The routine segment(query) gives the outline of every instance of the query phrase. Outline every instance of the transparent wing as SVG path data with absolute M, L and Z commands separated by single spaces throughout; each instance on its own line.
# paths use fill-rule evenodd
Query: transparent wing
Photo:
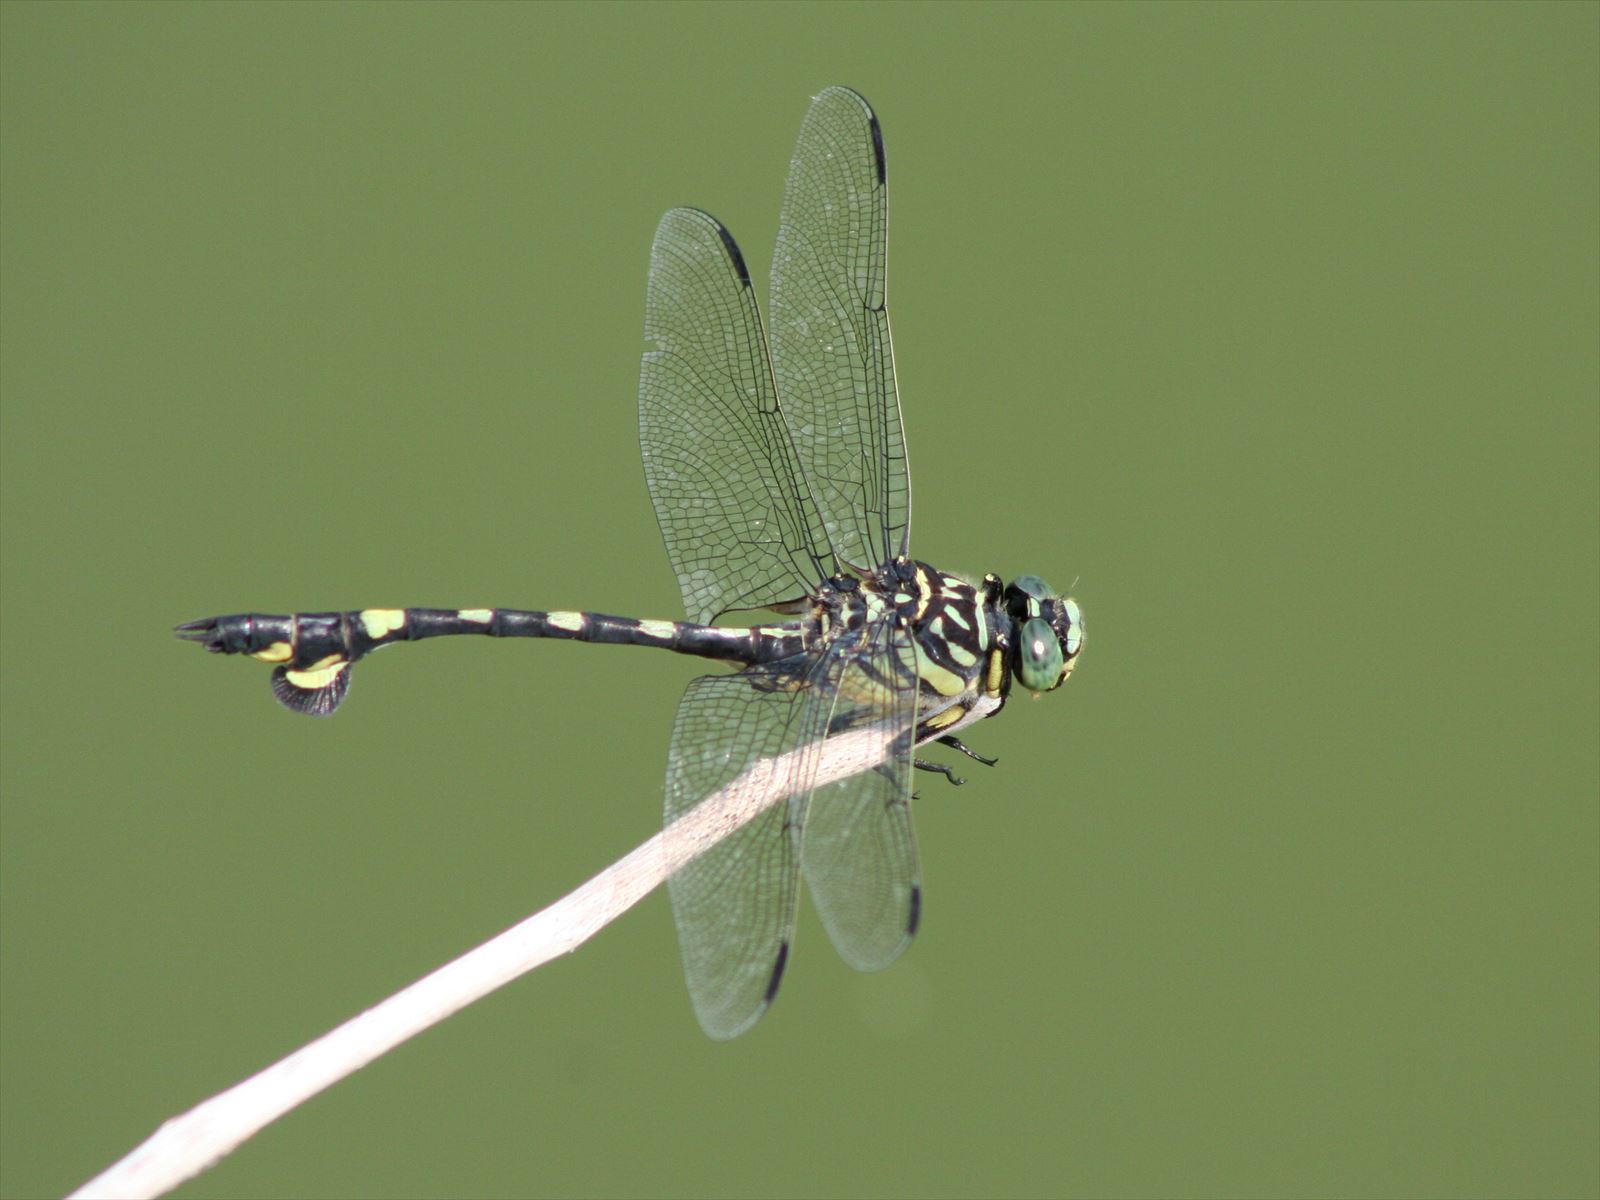
M 801 597 L 834 570 L 826 536 L 810 498 L 778 404 L 758 311 L 745 265 L 731 234 L 712 217 L 694 209 L 673 209 L 661 219 L 653 243 L 646 301 L 645 338 L 655 344 L 642 355 L 639 394 L 641 447 L 648 488 L 689 619 L 703 624 L 730 610 L 767 607 Z
M 865 699 L 858 709 L 835 715 L 833 726 L 863 721 L 885 722 L 894 742 L 894 753 L 880 767 L 816 789 L 806 810 L 801 843 L 804 878 L 829 937 L 844 960 L 857 970 L 878 970 L 890 964 L 905 950 L 916 930 L 920 912 L 920 882 L 910 809 L 913 748 L 917 701 L 915 647 L 905 630 L 895 621 L 878 624 L 843 677 L 842 692 Z
M 802 655 L 728 675 L 700 677 L 691 682 L 679 705 L 669 750 L 665 806 L 666 838 L 673 838 L 675 822 L 699 803 L 736 780 L 760 759 L 781 759 L 788 764 L 782 787 L 790 795 L 674 873 L 668 882 L 690 996 L 702 1028 L 713 1038 L 730 1039 L 750 1027 L 776 995 L 793 935 L 799 878 L 799 833 L 818 754 L 838 691 L 837 677 L 849 651 L 843 641 L 821 656 Z
M 887 196 L 881 131 L 869 104 L 852 90 L 832 86 L 815 98 L 804 121 L 789 171 L 773 265 L 770 301 L 774 373 L 789 429 L 834 553 L 852 566 L 870 568 L 909 551 L 910 485 L 886 304 Z
M 677 820 L 763 759 L 784 762 L 783 791 L 789 796 L 679 869 L 668 881 L 688 986 L 699 1023 L 712 1038 L 731 1039 L 752 1025 L 775 997 L 792 943 L 802 863 L 831 939 L 849 963 L 861 970 L 881 968 L 898 956 L 914 933 L 920 896 L 908 802 L 916 692 L 903 686 L 915 673 L 915 649 L 897 629 L 883 627 L 843 635 L 819 656 L 804 655 L 731 674 L 693 680 L 680 703 L 669 753 L 664 814 L 669 845 Z M 891 759 L 878 768 L 811 791 L 827 738 L 874 726 L 896 744 Z

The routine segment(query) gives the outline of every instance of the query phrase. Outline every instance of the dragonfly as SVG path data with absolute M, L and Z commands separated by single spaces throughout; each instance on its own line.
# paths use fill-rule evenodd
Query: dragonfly
M 174 631 L 216 653 L 243 654 L 272 665 L 272 693 L 291 711 L 326 717 L 347 697 L 353 665 L 381 647 L 455 634 L 650 646 L 725 664 L 691 681 L 676 712 L 665 777 L 666 830 L 760 762 L 783 762 L 780 800 L 678 870 L 667 880 L 690 998 L 701 1028 L 716 1040 L 742 1034 L 772 1005 L 790 956 L 802 879 L 833 945 L 854 969 L 881 970 L 903 954 L 918 928 L 923 899 L 910 809 L 916 768 L 962 783 L 949 766 L 916 757 L 931 742 L 993 766 L 956 734 L 1002 710 L 1015 684 L 1036 697 L 1065 683 L 1085 643 L 1082 608 L 1034 575 L 969 580 L 910 557 L 911 488 L 886 301 L 887 193 L 883 135 L 871 106 L 855 91 L 835 85 L 812 99 L 790 164 L 770 280 L 767 335 L 744 258 L 728 229 L 702 210 L 675 207 L 660 220 L 651 249 L 638 403 L 643 473 L 688 619 L 642 620 L 589 612 L 498 609 L 377 608 L 284 615 L 246 613 L 185 622 Z M 833 741 L 863 728 L 880 732 L 885 750 L 876 763 L 844 778 L 822 779 L 818 766 Z M 718 624 L 719 617 L 763 610 L 782 620 L 754 625 Z

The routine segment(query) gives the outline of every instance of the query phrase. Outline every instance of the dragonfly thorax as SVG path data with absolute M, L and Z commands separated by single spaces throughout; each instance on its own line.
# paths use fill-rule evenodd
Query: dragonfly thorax
M 970 704 L 981 694 L 1002 703 L 1014 679 L 1034 694 L 1055 690 L 1070 675 L 1085 638 L 1082 612 L 1075 600 L 1055 593 L 1037 576 L 1021 576 L 1008 585 L 992 573 L 977 585 L 916 560 L 896 559 L 860 576 L 840 574 L 826 581 L 813 598 L 813 608 L 802 637 L 812 649 L 845 638 L 869 638 L 874 627 L 894 626 L 899 640 L 916 646 L 916 665 L 907 667 L 926 693 L 948 699 L 964 695 Z

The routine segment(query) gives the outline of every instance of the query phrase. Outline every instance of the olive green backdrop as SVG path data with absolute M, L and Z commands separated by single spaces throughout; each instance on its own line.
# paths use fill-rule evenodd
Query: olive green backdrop
M 293 1113 L 180 1193 L 195 1196 L 1584 1196 L 1600 1188 L 1597 1154 L 1597 16 L 1596 6 L 885 7 L 169 6 L 4 5 L 4 1147 L 5 1195 L 57 1194 L 94 1174 L 158 1125 L 563 893 L 653 832 L 671 712 L 695 664 L 640 651 L 476 640 L 396 651 L 363 668 L 346 710 L 322 723 L 279 710 L 260 664 L 210 658 L 166 630 L 204 614 L 381 605 L 525 605 L 673 616 L 678 602 L 638 468 L 633 399 L 649 238 L 661 210 L 692 202 L 729 223 L 764 282 L 789 152 L 810 94 L 835 81 L 859 88 L 881 112 L 894 188 L 894 325 L 917 499 L 914 551 L 949 570 L 1039 573 L 1083 600 L 1090 644 L 1069 686 L 972 732 L 1002 763 L 957 791 L 929 777 L 917 808 L 927 896 L 924 930 L 903 962 L 873 978 L 846 969 L 808 912 L 781 1000 L 752 1033 L 727 1046 L 704 1040 L 690 1016 L 665 897 Z

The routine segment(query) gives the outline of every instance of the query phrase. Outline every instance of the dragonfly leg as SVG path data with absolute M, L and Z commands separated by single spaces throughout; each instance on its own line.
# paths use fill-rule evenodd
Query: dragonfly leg
M 997 758 L 984 756 L 972 750 L 961 741 L 953 735 L 946 735 L 936 739 L 939 744 L 948 746 L 973 759 L 987 766 L 994 766 L 999 762 Z
M 914 759 L 913 764 L 916 769 L 942 774 L 953 785 L 959 786 L 965 783 L 965 779 L 955 775 L 949 766 L 943 764 L 921 759 Z

